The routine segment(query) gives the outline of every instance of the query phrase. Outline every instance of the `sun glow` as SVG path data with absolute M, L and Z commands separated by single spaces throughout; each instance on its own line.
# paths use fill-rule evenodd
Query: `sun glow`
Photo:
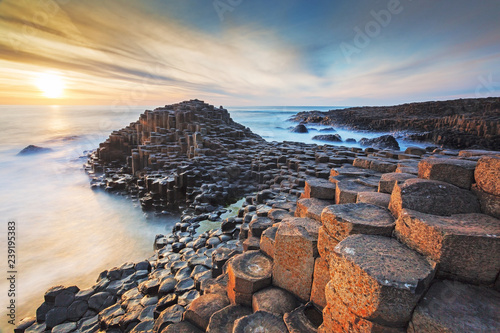
M 53 73 L 41 73 L 37 78 L 35 82 L 36 85 L 44 95 L 48 98 L 59 98 L 63 95 L 64 87 L 64 82 L 62 78 L 58 75 Z

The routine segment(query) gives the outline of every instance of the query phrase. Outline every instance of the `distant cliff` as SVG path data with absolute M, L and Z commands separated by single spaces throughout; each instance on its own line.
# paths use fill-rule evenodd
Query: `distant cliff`
M 424 141 L 429 141 L 437 144 L 459 149 L 473 147 L 478 147 L 496 150 L 500 150 L 500 98 L 467 99 L 433 102 L 411 103 L 394 106 L 374 107 L 358 107 L 324 112 L 314 111 L 297 113 L 291 120 L 307 123 L 314 123 L 328 125 L 346 126 L 353 129 L 379 131 L 395 131 L 406 130 L 419 133 L 410 135 L 409 139 Z

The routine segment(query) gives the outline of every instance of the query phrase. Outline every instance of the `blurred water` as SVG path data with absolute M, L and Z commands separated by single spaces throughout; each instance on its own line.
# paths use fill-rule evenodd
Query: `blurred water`
M 345 140 L 351 138 L 358 141 L 362 138 L 373 138 L 387 134 L 394 134 L 389 132 L 354 131 L 343 127 L 335 127 L 333 131 L 319 131 L 322 129 L 331 128 L 332 126 L 305 124 L 309 131 L 308 133 L 293 133 L 289 130 L 299 124 L 297 122 L 287 121 L 290 117 L 301 111 L 327 111 L 336 109 L 340 109 L 343 107 L 293 106 L 268 106 L 266 107 L 232 107 L 228 108 L 232 118 L 236 121 L 248 127 L 268 141 L 296 141 L 310 143 L 315 143 L 319 145 L 327 144 L 351 147 L 360 147 L 359 143 L 346 143 Z M 313 140 L 312 138 L 317 135 L 324 135 L 326 134 L 339 134 L 344 142 L 332 142 Z M 418 143 L 406 140 L 397 139 L 401 149 L 403 151 L 409 146 L 425 146 L 421 143 Z
M 152 246 L 155 234 L 168 232 L 177 220 L 175 216 L 160 218 L 145 215 L 137 204 L 126 198 L 90 190 L 88 176 L 81 170 L 85 159 L 80 157 L 83 151 L 94 148 L 109 135 L 112 129 L 118 129 L 137 119 L 144 107 L 132 110 L 101 107 L 15 107 L 1 106 L 0 141 L 0 205 L 1 227 L 0 232 L 2 251 L 5 255 L 1 261 L 2 273 L 7 271 L 6 240 L 7 222 L 13 220 L 17 225 L 17 319 L 34 314 L 36 309 L 43 301 L 43 293 L 53 285 L 77 285 L 82 289 L 92 285 L 100 272 L 128 261 L 140 261 L 153 255 Z M 6 322 L 7 280 L 3 277 L 0 281 L 0 330 L 11 333 L 12 329 Z M 15 155 L 29 143 L 53 149 L 50 153 L 25 156 Z
M 143 213 L 138 205 L 127 198 L 90 190 L 88 178 L 81 168 L 85 160 L 82 156 L 83 151 L 95 149 L 114 130 L 119 129 L 138 119 L 140 114 L 151 107 L 123 108 L 100 106 L 0 106 L 0 204 L 2 253 L 7 253 L 7 222 L 13 220 L 17 225 L 17 319 L 34 314 L 36 309 L 43 301 L 43 293 L 53 285 L 77 285 L 83 289 L 93 284 L 99 272 L 127 261 L 140 261 L 152 255 L 152 243 L 156 234 L 168 232 L 178 217 L 154 218 Z M 297 124 L 286 120 L 297 112 L 308 110 L 328 111 L 331 107 L 229 107 L 232 119 L 249 127 L 269 141 L 291 141 L 314 142 L 311 137 L 320 133 L 312 130 L 307 134 L 290 133 L 288 128 Z M 0 330 L 13 331 L 6 323 L 7 282 L 4 277 L 0 281 Z M 51 148 L 51 152 L 37 155 L 17 156 L 18 151 L 30 144 Z M 374 137 L 381 134 L 336 129 L 343 139 L 351 138 Z M 2 272 L 7 272 L 6 254 L 1 261 Z M 308 126 L 319 129 L 323 126 Z

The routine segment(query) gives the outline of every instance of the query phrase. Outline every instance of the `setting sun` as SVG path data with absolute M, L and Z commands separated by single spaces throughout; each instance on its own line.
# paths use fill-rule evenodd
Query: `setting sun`
M 64 84 L 63 80 L 59 75 L 51 73 L 44 73 L 39 75 L 35 82 L 36 86 L 41 90 L 46 97 L 51 98 L 58 98 L 62 96 L 64 89 Z

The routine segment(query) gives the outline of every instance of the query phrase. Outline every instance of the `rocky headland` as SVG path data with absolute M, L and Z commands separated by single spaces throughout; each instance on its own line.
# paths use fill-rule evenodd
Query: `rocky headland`
M 23 320 L 14 332 L 155 332 L 430 332 L 479 332 L 500 331 L 500 152 L 477 150 L 450 150 L 410 147 L 404 152 L 370 147 L 365 149 L 291 142 L 266 142 L 246 128 L 232 121 L 227 110 L 193 100 L 145 112 L 138 121 L 112 134 L 90 157 L 85 167 L 92 179 L 92 186 L 140 200 L 144 209 L 164 210 L 181 209 L 182 215 L 170 234 L 155 236 L 152 256 L 139 263 L 127 263 L 102 272 L 94 285 L 87 289 L 58 286 L 48 290 L 34 317 Z M 241 198 L 245 199 L 234 216 L 220 218 L 225 205 Z M 211 231 L 198 232 L 200 223 L 207 220 L 219 221 Z
M 357 107 L 325 112 L 315 111 L 301 112 L 291 118 L 292 120 L 303 123 L 328 125 L 329 126 L 345 126 L 352 129 L 391 132 L 403 131 L 410 133 L 407 138 L 413 140 L 431 142 L 448 148 L 463 149 L 471 148 L 482 149 L 500 150 L 500 98 L 465 99 L 404 104 L 395 106 L 373 107 Z

